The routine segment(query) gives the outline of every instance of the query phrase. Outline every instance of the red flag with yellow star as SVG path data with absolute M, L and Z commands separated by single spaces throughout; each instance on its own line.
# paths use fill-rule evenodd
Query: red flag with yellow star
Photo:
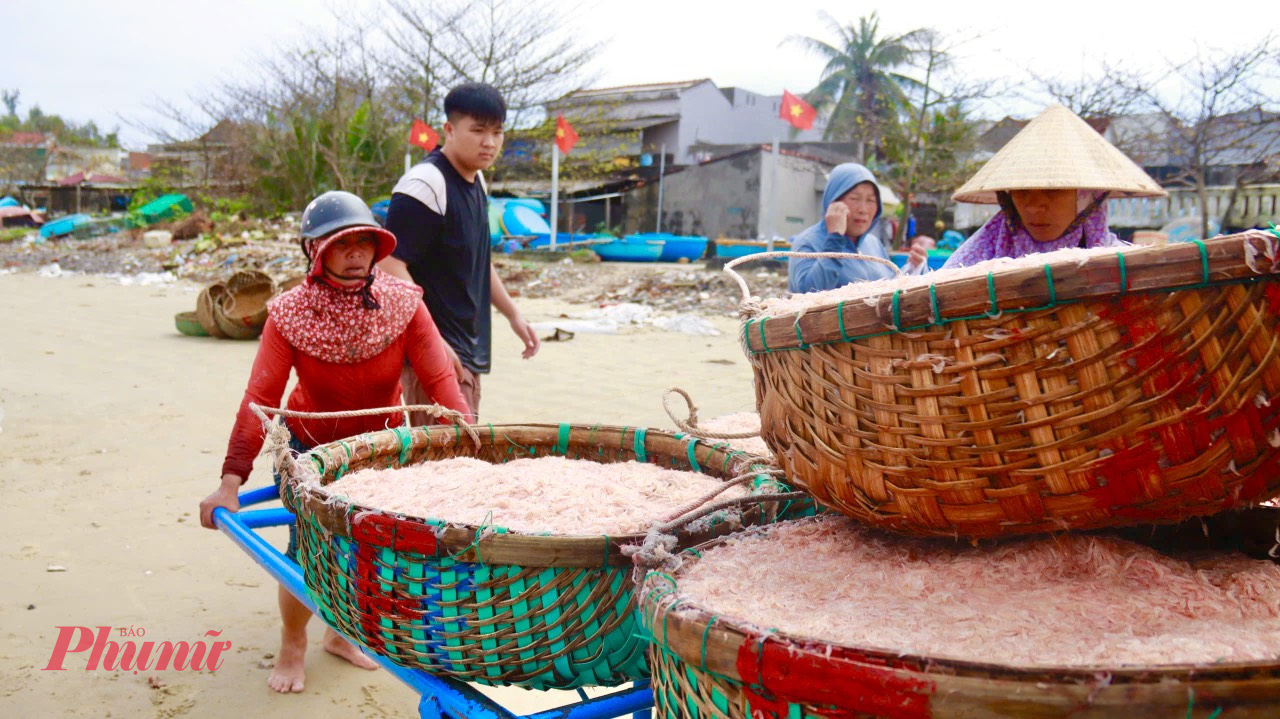
M 417 146 L 430 153 L 438 144 L 439 140 L 439 136 L 430 126 L 418 119 L 414 119 L 409 140 L 410 144 Z
M 579 138 L 578 134 L 570 124 L 564 119 L 562 115 L 558 115 L 556 125 L 556 144 L 562 153 L 567 155 L 575 145 Z
M 784 90 L 780 111 L 780 117 L 788 122 L 794 127 L 801 130 L 807 130 L 812 127 L 817 114 L 816 109 L 802 99 Z

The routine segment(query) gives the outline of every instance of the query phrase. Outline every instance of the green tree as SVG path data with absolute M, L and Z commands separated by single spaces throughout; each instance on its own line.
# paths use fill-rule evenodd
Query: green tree
M 916 46 L 925 31 L 917 29 L 900 35 L 881 36 L 877 13 L 859 19 L 857 25 L 843 25 L 826 13 L 819 14 L 836 39 L 833 43 L 821 38 L 792 36 L 787 42 L 797 43 L 826 61 L 818 84 L 806 97 L 821 112 L 828 113 L 826 140 L 852 140 L 858 147 L 857 160 L 864 163 L 880 148 L 884 135 L 896 125 L 907 102 L 906 90 L 918 86 L 917 81 L 901 72 L 916 56 Z
M 949 200 L 948 195 L 976 170 L 971 159 L 976 140 L 976 124 L 969 117 L 969 106 L 973 101 L 990 97 L 994 83 L 970 77 L 957 77 L 952 64 L 954 46 L 940 33 L 931 29 L 915 31 L 912 43 L 915 79 L 905 90 L 902 121 L 886 128 L 882 150 L 885 163 L 879 178 L 894 188 L 903 201 L 904 221 L 899 223 L 895 244 L 905 247 L 907 224 L 905 220 L 919 194 L 939 195 L 938 208 L 939 215 Z
M 45 114 L 38 105 L 30 107 L 24 120 L 18 116 L 17 111 L 19 91 L 4 91 L 1 100 L 9 112 L 6 116 L 0 116 L 0 136 L 6 136 L 14 132 L 29 132 L 52 133 L 61 145 L 99 147 L 119 147 L 118 130 L 103 133 L 93 121 L 82 124 L 69 121 L 56 114 Z

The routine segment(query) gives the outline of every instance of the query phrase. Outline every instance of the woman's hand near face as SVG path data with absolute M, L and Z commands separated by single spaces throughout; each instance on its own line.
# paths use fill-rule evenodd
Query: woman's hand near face
M 831 204 L 826 211 L 824 219 L 826 228 L 828 233 L 845 234 L 848 224 L 849 208 L 842 202 L 831 202 Z

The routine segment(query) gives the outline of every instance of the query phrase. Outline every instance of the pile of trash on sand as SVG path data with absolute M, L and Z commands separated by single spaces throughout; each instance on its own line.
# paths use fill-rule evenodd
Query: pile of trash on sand
M 296 214 L 270 219 L 239 219 L 215 224 L 198 212 L 177 221 L 85 239 L 38 240 L 35 231 L 23 238 L 0 243 L 0 272 L 36 270 L 46 275 L 93 274 L 117 276 L 125 284 L 152 284 L 185 280 L 203 284 L 224 280 L 235 272 L 253 270 L 264 272 L 280 283 L 306 273 L 307 263 L 298 245 L 298 220 Z M 548 298 L 598 306 L 631 302 L 664 312 L 734 316 L 740 299 L 740 289 L 727 273 L 695 263 L 685 265 L 618 263 L 577 263 L 568 259 L 554 263 L 523 261 L 496 254 L 493 261 L 509 292 L 515 297 Z M 767 298 L 786 292 L 786 266 L 773 264 L 746 272 L 753 293 Z

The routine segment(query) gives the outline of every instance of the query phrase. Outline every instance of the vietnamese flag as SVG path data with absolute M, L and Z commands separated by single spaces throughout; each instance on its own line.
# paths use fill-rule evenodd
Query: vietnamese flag
M 413 121 L 409 142 L 413 145 L 417 146 L 430 153 L 438 144 L 439 140 L 439 136 L 432 128 L 422 121 L 415 118 Z
M 788 122 L 797 129 L 804 130 L 811 129 L 818 111 L 802 99 L 784 90 L 780 111 L 780 117 Z
M 564 119 L 562 115 L 558 115 L 556 125 L 556 145 L 562 153 L 567 155 L 572 149 L 578 140 L 579 136 L 572 126 Z

